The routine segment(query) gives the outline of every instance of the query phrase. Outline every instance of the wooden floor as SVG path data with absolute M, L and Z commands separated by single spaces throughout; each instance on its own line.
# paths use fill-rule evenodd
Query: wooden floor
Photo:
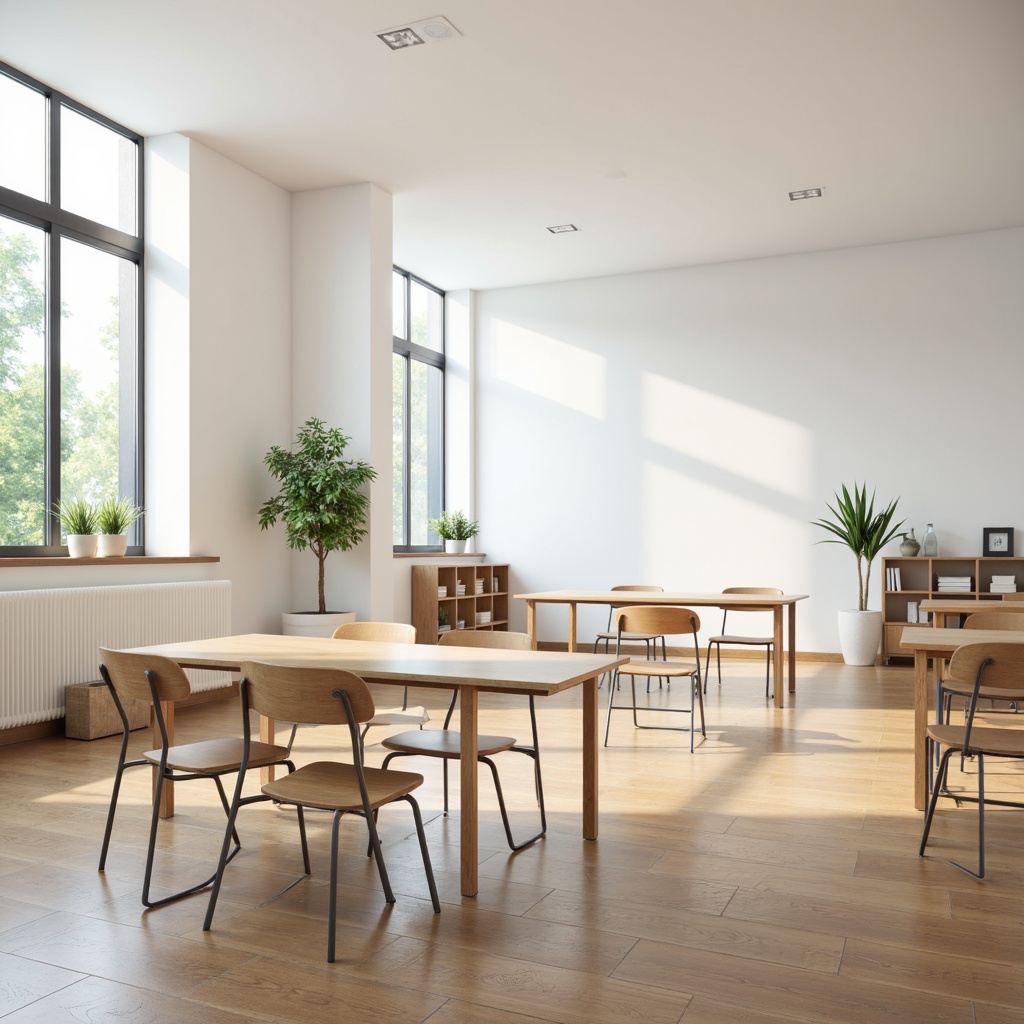
M 239 826 L 245 849 L 230 866 L 212 933 L 202 933 L 203 894 L 147 913 L 139 902 L 148 811 L 148 779 L 141 769 L 127 786 L 106 873 L 95 870 L 118 741 L 41 740 L 0 749 L 0 1018 L 5 1023 L 225 1024 L 244 1021 L 468 1024 L 806 1022 L 1005 1024 L 1024 1020 L 1024 817 L 1013 809 L 989 813 L 988 878 L 978 883 L 946 863 L 976 855 L 976 811 L 947 804 L 938 814 L 928 859 L 916 855 L 922 816 L 912 808 L 910 667 L 863 669 L 801 663 L 799 694 L 783 712 L 765 705 L 762 679 L 749 661 L 728 664 L 725 683 L 708 687 L 708 737 L 691 756 L 683 734 L 634 731 L 626 712 L 614 717 L 611 746 L 601 753 L 601 839 L 581 840 L 578 694 L 539 701 L 550 834 L 516 856 L 505 845 L 488 780 L 482 776 L 481 890 L 474 900 L 459 896 L 458 818 L 440 816 L 440 766 L 416 761 L 427 780 L 419 793 L 442 901 L 442 914 L 432 914 L 406 805 L 381 814 L 382 838 L 398 902 L 386 907 L 358 818 L 345 819 L 336 964 L 325 963 L 328 816 L 310 822 L 315 875 L 287 889 L 302 873 L 293 814 L 262 804 L 244 811 Z M 215 857 L 224 822 L 211 783 L 178 786 L 178 815 L 163 825 L 156 879 L 171 887 L 204 877 Z M 508 753 L 500 762 L 519 830 L 531 827 L 536 813 L 527 758 Z M 179 713 L 179 738 L 236 731 L 237 707 L 225 702 Z M 526 729 L 521 710 L 489 705 L 481 712 L 485 732 Z M 322 729 L 299 733 L 297 761 L 321 758 L 333 740 Z M 1022 777 L 1013 768 L 991 769 L 994 788 L 1023 791 Z M 416 692 L 440 718 L 437 694 Z M 148 733 L 133 733 L 133 747 L 143 749 Z

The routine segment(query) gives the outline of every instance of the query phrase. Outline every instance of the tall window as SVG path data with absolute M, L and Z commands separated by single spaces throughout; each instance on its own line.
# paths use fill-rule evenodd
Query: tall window
M 443 499 L 444 298 L 444 292 L 395 267 L 393 275 L 393 544 L 398 551 L 435 550 L 440 546 L 439 538 L 429 530 L 428 521 L 440 515 Z
M 109 496 L 142 503 L 141 429 L 142 137 L 0 62 L 0 555 L 61 554 L 61 528 L 50 512 L 56 503 L 81 498 L 95 503 Z M 136 524 L 128 551 L 141 553 L 141 524 Z

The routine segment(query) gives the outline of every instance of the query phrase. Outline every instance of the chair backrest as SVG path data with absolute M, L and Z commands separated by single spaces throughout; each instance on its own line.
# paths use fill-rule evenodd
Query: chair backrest
M 364 722 L 373 717 L 375 710 L 373 699 L 364 681 L 358 676 L 345 670 L 314 667 L 290 667 L 251 662 L 244 662 L 241 670 L 248 707 L 269 718 L 305 724 L 344 724 L 349 722 L 343 703 L 333 692 L 342 690 L 348 696 L 355 722 Z
M 440 634 L 438 645 L 494 649 L 517 650 L 532 650 L 532 644 L 529 634 L 509 631 L 485 630 L 457 630 Z
M 115 689 L 119 697 L 147 701 L 153 701 L 153 691 L 146 673 L 148 669 L 154 681 L 157 700 L 168 701 L 177 701 L 189 696 L 192 691 L 188 678 L 176 663 L 166 658 L 100 648 L 101 671 Z
M 1024 591 L 1018 592 L 1004 593 L 1001 600 L 1008 601 L 1024 601 Z
M 614 615 L 615 629 L 620 633 L 637 633 L 655 635 L 679 635 L 697 632 L 700 628 L 700 618 L 693 609 L 675 606 L 626 606 L 617 610 Z
M 784 591 L 778 588 L 764 587 L 730 587 L 722 589 L 722 594 L 767 595 L 781 595 Z M 740 611 L 744 612 L 759 611 L 759 609 L 751 609 L 749 606 L 743 605 L 723 607 L 723 611 Z
M 1018 612 L 978 612 L 968 615 L 963 625 L 963 629 L 1010 630 L 1024 631 L 1024 611 Z
M 985 661 L 990 660 L 991 664 L 985 665 L 982 681 L 982 686 L 1011 690 L 1019 690 L 1024 698 L 1024 645 L 1009 643 L 968 643 L 956 649 L 950 659 L 946 678 L 970 689 L 976 685 L 979 670 Z
M 404 623 L 380 622 L 351 622 L 338 625 L 332 638 L 356 640 L 414 644 L 416 640 L 416 630 L 414 626 Z
M 611 587 L 611 591 L 632 591 L 637 592 L 660 593 L 664 593 L 664 588 L 656 585 L 618 585 Z M 609 607 L 609 614 L 607 630 L 611 631 L 613 622 L 614 612 L 625 605 L 613 603 Z

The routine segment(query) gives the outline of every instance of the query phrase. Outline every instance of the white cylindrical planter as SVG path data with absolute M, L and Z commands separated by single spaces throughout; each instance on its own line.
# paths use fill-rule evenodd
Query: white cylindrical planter
M 841 650 L 846 664 L 857 666 L 874 666 L 882 635 L 882 613 L 878 611 L 849 609 L 838 611 L 838 620 Z
M 69 534 L 67 537 L 67 543 L 70 557 L 75 558 L 80 558 L 95 557 L 97 552 L 97 543 L 98 539 L 96 535 L 79 535 Z
M 457 540 L 447 539 L 449 540 L 445 540 L 445 551 L 448 553 L 464 553 L 466 549 L 467 543 L 467 539 Z
M 127 534 L 102 534 L 97 536 L 97 555 L 101 557 L 124 556 L 126 552 L 128 544 L 128 539 Z
M 317 613 L 282 613 L 282 634 L 293 636 L 313 636 L 332 637 L 336 628 L 343 623 L 356 621 L 356 612 L 329 612 L 322 615 Z

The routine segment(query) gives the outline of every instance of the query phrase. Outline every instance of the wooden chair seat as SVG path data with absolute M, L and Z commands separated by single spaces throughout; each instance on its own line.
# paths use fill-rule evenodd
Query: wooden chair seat
M 691 676 L 699 670 L 699 666 L 693 662 L 683 662 L 673 659 L 667 661 L 631 659 L 627 665 L 623 666 L 618 670 L 620 675 L 629 675 L 659 677 L 665 676 L 670 677 Z
M 749 636 L 725 634 L 716 636 L 709 638 L 708 644 L 720 644 L 762 646 L 773 644 L 774 640 L 773 636 Z
M 444 729 L 409 731 L 390 737 L 381 743 L 384 748 L 405 754 L 429 756 L 450 759 L 459 759 L 461 752 L 461 738 L 458 730 Z M 512 749 L 517 743 L 514 737 L 500 736 L 478 735 L 478 756 L 489 756 Z
M 359 784 L 359 777 L 354 765 L 336 762 L 315 762 L 302 766 L 292 773 L 262 786 L 262 792 L 272 799 L 284 804 L 294 804 L 326 810 L 362 811 L 364 806 Z M 423 777 L 415 773 L 364 767 L 363 772 L 370 806 L 374 809 L 403 797 L 423 784 Z
M 200 774 L 232 772 L 238 770 L 244 751 L 243 739 L 221 738 L 169 747 L 167 751 L 167 768 L 175 771 Z M 260 767 L 282 762 L 291 755 L 287 747 L 262 743 L 253 743 L 249 766 Z M 149 750 L 140 756 L 153 765 L 159 765 L 162 757 L 162 750 Z
M 972 754 L 980 753 L 995 756 L 1024 758 L 1024 728 L 973 727 L 970 737 L 970 750 Z M 961 748 L 964 742 L 965 726 L 944 725 L 930 724 L 926 731 L 929 738 L 944 747 Z

